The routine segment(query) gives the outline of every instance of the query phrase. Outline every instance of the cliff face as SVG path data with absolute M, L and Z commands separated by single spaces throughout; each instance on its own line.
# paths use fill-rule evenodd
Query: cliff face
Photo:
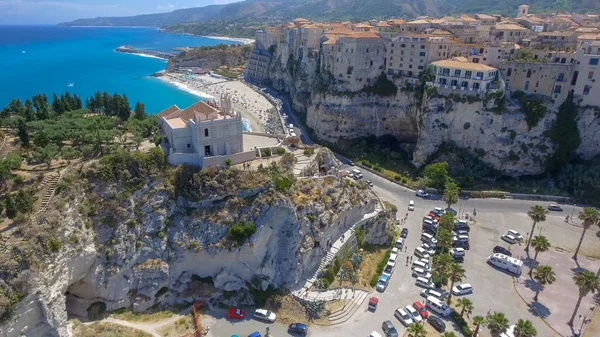
M 280 193 L 274 188 L 267 172 L 246 172 L 228 171 L 195 173 L 195 182 L 202 180 L 204 185 L 199 198 L 184 197 L 173 189 L 189 176 L 180 171 L 168 172 L 147 180 L 132 192 L 119 182 L 98 180 L 104 169 L 89 167 L 81 173 L 70 171 L 68 180 L 75 182 L 54 198 L 48 219 L 62 219 L 64 243 L 59 253 L 53 256 L 41 270 L 31 294 L 18 304 L 14 318 L 3 327 L 4 336 L 73 336 L 67 317 L 95 317 L 100 313 L 126 307 L 140 313 L 157 304 L 190 303 L 206 295 L 197 291 L 198 280 L 210 278 L 216 291 L 208 296 L 220 302 L 221 291 L 236 291 L 236 298 L 224 300 L 231 305 L 238 303 L 252 304 L 252 299 L 247 295 L 249 289 L 265 289 L 270 285 L 291 285 L 304 282 L 303 275 L 315 270 L 322 256 L 320 245 L 324 246 L 326 238 L 336 239 L 350 226 L 375 209 L 377 198 L 364 184 L 329 176 L 322 178 L 307 178 L 296 181 L 289 190 Z M 387 224 L 394 214 L 385 214 L 366 227 L 368 238 L 375 243 L 389 243 L 391 239 Z M 240 245 L 227 234 L 231 225 L 252 223 L 257 231 Z
M 169 71 L 174 71 L 181 67 L 198 67 L 206 69 L 215 69 L 221 66 L 235 67 L 244 64 L 249 58 L 252 49 L 252 45 L 233 45 L 229 46 L 225 45 L 218 45 L 213 47 L 202 47 L 183 52 L 176 56 L 169 59 L 166 70 Z
M 553 153 L 553 146 L 546 134 L 556 118 L 558 107 L 552 101 L 544 102 L 548 111 L 535 126 L 530 129 L 518 102 L 507 97 L 505 109 L 494 112 L 494 100 L 486 102 L 483 98 L 467 99 L 448 93 L 423 99 L 409 88 L 401 79 L 395 82 L 399 89 L 395 96 L 385 97 L 346 90 L 337 83 L 327 83 L 327 74 L 320 74 L 318 61 L 313 59 L 297 60 L 287 47 L 279 48 L 270 65 L 269 73 L 274 88 L 289 93 L 293 109 L 307 113 L 307 125 L 314 130 L 316 137 L 333 143 L 341 138 L 352 139 L 371 135 L 380 136 L 387 134 L 393 135 L 398 141 L 416 143 L 412 162 L 418 166 L 424 165 L 442 143 L 451 142 L 475 154 L 504 174 L 514 176 L 540 174 L 544 172 L 544 160 Z M 589 159 L 600 153 L 600 118 L 596 108 L 580 108 L 577 122 L 582 142 L 576 152 L 584 158 Z

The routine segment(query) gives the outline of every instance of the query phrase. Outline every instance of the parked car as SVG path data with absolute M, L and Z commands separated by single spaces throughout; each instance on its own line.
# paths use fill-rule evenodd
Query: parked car
M 455 216 L 457 215 L 457 211 L 455 209 L 451 208 L 446 208 L 445 210 L 446 212 L 450 212 Z
M 256 331 L 254 332 L 247 336 L 250 337 L 261 337 L 261 335 L 259 331 Z
M 426 192 L 422 190 L 417 190 L 416 192 L 416 196 L 423 197 L 421 198 L 425 198 L 429 197 L 429 193 Z
M 523 237 L 520 233 L 516 231 L 511 229 L 512 230 L 509 230 L 507 234 L 511 235 L 516 238 L 516 240 L 520 242 L 523 241 L 524 238 Z
M 472 293 L 473 293 L 473 289 L 472 285 L 468 283 L 463 283 L 465 284 L 460 284 L 453 287 L 452 290 L 452 294 L 456 295 L 456 296 L 469 294 Z
M 400 236 L 402 238 L 407 238 L 408 232 L 409 232 L 407 228 L 403 228 L 401 231 Z
M 429 289 L 434 289 L 435 287 L 435 285 L 431 279 L 429 279 L 422 277 L 417 277 L 415 283 L 417 286 Z
M 276 314 L 268 310 L 264 309 L 256 309 L 254 313 L 254 318 L 264 321 L 272 323 L 276 321 Z
M 493 253 L 500 253 L 508 256 L 512 256 L 512 253 L 507 249 L 503 247 L 499 246 L 495 246 L 493 250 Z
M 410 315 L 411 315 L 412 320 L 416 323 L 420 323 L 422 321 L 422 317 L 421 316 L 411 305 L 407 305 L 405 308 L 405 311 Z
M 393 247 L 391 251 L 391 254 L 396 254 L 396 256 L 399 252 L 399 251 L 398 247 Z
M 373 183 L 370 181 L 366 181 L 366 183 L 367 183 L 369 187 L 373 187 Z
M 377 308 L 378 302 L 378 298 L 376 297 L 371 297 L 369 300 L 368 306 L 368 310 L 375 312 Z
M 395 316 L 404 326 L 408 326 L 412 324 L 414 322 L 413 321 L 410 315 L 402 308 L 398 308 L 395 312 Z
M 408 206 L 408 210 L 410 211 L 414 211 L 415 209 L 415 204 L 413 200 L 410 200 Z
M 551 204 L 548 206 L 548 210 L 553 211 L 563 211 L 562 207 L 558 206 L 560 205 L 555 204 Z
M 385 275 L 381 275 L 376 286 L 376 290 L 380 292 L 384 292 L 387 287 L 389 280 L 389 276 L 384 274 Z
M 458 247 L 456 248 L 452 248 L 450 252 L 450 254 L 454 257 L 460 257 L 465 256 L 465 249 L 463 248 Z
M 308 334 L 308 328 L 305 324 L 301 323 L 293 323 L 288 326 L 288 333 L 299 334 L 305 336 Z
M 431 277 L 431 273 L 421 268 L 414 268 L 412 272 L 412 276 L 415 277 L 420 277 L 428 279 L 432 278 Z
M 435 254 L 435 249 L 430 246 L 430 245 L 426 243 L 422 243 L 421 246 L 426 252 L 428 254 L 432 256 Z
M 470 248 L 469 242 L 467 241 L 453 241 L 452 246 L 452 247 L 459 248 L 457 247 L 464 248 L 465 250 L 469 250 Z
M 420 296 L 426 298 L 430 296 L 432 296 L 439 299 L 443 299 L 448 297 L 447 291 L 446 291 L 439 289 L 425 289 L 421 291 Z
M 352 161 L 348 161 L 348 165 L 351 166 L 355 166 L 355 163 Z
M 453 260 L 457 263 L 464 263 L 464 256 L 452 256 Z
M 413 303 L 413 307 L 420 315 L 422 319 L 426 319 L 429 317 L 429 313 L 428 312 L 424 305 L 419 301 L 417 301 Z
M 387 320 L 382 323 L 382 329 L 383 331 L 387 337 L 397 337 L 399 336 L 397 330 L 393 324 L 390 320 Z
M 426 271 L 430 271 L 430 267 L 429 267 L 428 263 L 424 263 L 423 261 L 415 259 L 415 262 L 414 260 L 411 267 L 412 269 L 416 268 L 420 268 Z
M 507 242 L 507 243 L 514 244 L 517 242 L 517 239 L 513 236 L 509 234 L 505 234 L 501 236 L 501 239 Z
M 383 271 L 383 275 L 386 275 L 391 276 L 393 272 L 395 263 L 388 263 L 384 269 Z
M 460 230 L 452 230 L 453 236 L 467 236 L 468 238 L 469 233 L 468 231 L 463 229 L 458 229 Z
M 443 333 L 444 332 L 446 327 L 444 322 L 441 318 L 432 315 L 427 318 L 428 323 L 436 330 L 441 333 Z
M 227 313 L 227 318 L 232 319 L 243 319 L 245 316 L 245 311 L 244 309 L 234 308 L 230 308 Z

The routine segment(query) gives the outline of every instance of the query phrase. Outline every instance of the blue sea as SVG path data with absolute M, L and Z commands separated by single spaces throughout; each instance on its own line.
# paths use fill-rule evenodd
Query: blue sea
M 45 93 L 51 98 L 53 92 L 59 94 L 67 91 L 78 94 L 83 99 L 90 96 L 96 91 L 126 94 L 132 107 L 136 101 L 144 102 L 147 113 L 157 113 L 174 104 L 184 108 L 198 101 L 199 97 L 181 90 L 149 75 L 164 69 L 166 65 L 166 60 L 114 52 L 114 48 L 124 45 L 130 45 L 136 48 L 167 52 L 173 52 L 173 48 L 188 46 L 192 47 L 213 45 L 232 42 L 193 36 L 162 33 L 156 29 L 140 28 L 70 27 L 56 26 L 0 26 L 0 110 L 14 98 L 25 99 L 35 94 Z M 68 87 L 68 83 L 73 83 L 73 87 Z

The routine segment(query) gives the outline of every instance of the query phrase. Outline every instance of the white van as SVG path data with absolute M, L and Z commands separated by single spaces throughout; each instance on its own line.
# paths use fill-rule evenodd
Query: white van
M 437 243 L 437 239 L 432 235 L 428 233 L 422 233 L 421 240 L 423 242 L 427 243 L 431 246 L 435 246 Z
M 435 284 L 430 279 L 422 277 L 417 277 L 415 283 L 415 285 L 428 289 L 433 289 L 435 288 Z
M 420 260 L 415 260 L 412 265 L 411 267 L 412 269 L 419 268 L 423 269 L 424 270 L 429 270 L 429 265 Z
M 294 127 L 294 125 L 293 124 L 289 124 L 288 127 L 288 128 L 293 129 Z
M 431 296 L 432 296 L 440 300 L 442 300 L 444 297 L 445 296 L 441 293 L 431 289 L 425 289 L 421 291 L 420 295 L 423 297 L 427 298 Z
M 375 331 L 374 331 L 370 333 L 369 337 L 382 337 L 382 335 Z
M 517 275 L 521 274 L 523 263 L 521 260 L 499 253 L 496 253 L 488 257 L 487 262 L 488 263 L 497 267 L 508 271 L 513 273 Z
M 361 171 L 357 169 L 352 169 L 352 171 L 351 171 L 357 179 L 359 179 L 363 177 L 363 175 Z
M 414 251 L 414 255 L 420 258 L 424 258 L 429 259 L 430 257 L 430 256 L 426 251 L 424 248 L 420 247 L 416 247 Z
M 389 258 L 388 263 L 395 263 L 397 258 L 397 254 L 391 254 Z
M 444 317 L 448 317 L 451 313 L 451 309 L 442 301 L 437 298 L 432 296 L 428 296 L 426 300 L 426 305 L 428 309 Z

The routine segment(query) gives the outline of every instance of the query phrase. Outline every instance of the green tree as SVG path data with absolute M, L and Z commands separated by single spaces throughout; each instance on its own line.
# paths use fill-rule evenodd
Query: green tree
M 144 104 L 138 101 L 135 106 L 134 113 L 134 118 L 140 120 L 144 120 L 146 117 L 145 109 Z
M 424 169 L 424 174 L 427 186 L 437 189 L 438 191 L 442 191 L 444 188 L 446 183 L 449 178 L 447 169 L 448 165 L 447 162 L 436 163 L 427 165 Z
M 427 332 L 422 324 L 412 324 L 407 328 L 408 336 L 411 337 L 425 337 L 427 336 Z
M 474 331 L 473 336 L 478 336 L 479 331 L 481 326 L 485 326 L 486 324 L 486 319 L 482 316 L 478 315 L 473 317 L 473 324 L 476 326 Z
M 496 336 L 502 333 L 505 333 L 509 327 L 509 321 L 503 313 L 495 312 L 486 316 L 486 324 L 492 335 Z
M 43 148 L 39 148 L 34 151 L 33 156 L 35 160 L 42 163 L 46 163 L 49 169 L 51 165 L 51 161 L 57 157 L 60 152 L 59 147 L 55 144 L 50 144 Z
M 542 265 L 537 267 L 532 277 L 541 285 L 537 288 L 536 293 L 534 297 L 534 301 L 538 301 L 539 294 L 543 289 L 547 285 L 554 283 L 556 279 L 556 275 L 550 266 Z
M 42 131 L 37 132 L 34 137 L 34 141 L 33 141 L 37 148 L 38 147 L 44 147 L 48 145 L 50 140 L 49 139 L 45 131 L 44 130 L 40 130 Z
M 548 251 L 551 246 L 551 245 L 546 237 L 541 235 L 538 235 L 533 238 L 531 245 L 534 248 L 535 252 L 534 258 L 534 262 L 537 263 L 537 258 L 539 253 L 542 252 Z
M 466 312 L 467 314 L 467 318 L 473 310 L 473 304 L 471 300 L 465 297 L 463 297 L 458 300 L 458 307 L 461 308 L 462 308 L 461 311 L 460 315 L 462 318 Z
M 539 205 L 535 205 L 531 207 L 530 212 L 529 210 L 527 214 L 533 221 L 533 223 L 525 250 L 525 251 L 529 252 L 529 248 L 534 232 L 537 223 L 542 222 L 546 220 L 546 215 L 548 212 L 545 208 Z
M 454 262 L 453 258 L 447 253 L 442 254 L 438 254 L 433 256 L 432 261 L 432 269 L 437 271 L 440 277 L 442 284 L 446 284 L 445 280 L 447 279 L 450 273 L 451 266 Z
M 14 197 L 14 203 L 17 211 L 23 214 L 26 214 L 32 211 L 36 199 L 30 191 L 26 191 L 21 188 Z
M 450 180 L 448 180 L 445 185 L 444 191 L 443 194 L 443 198 L 444 202 L 446 202 L 448 208 L 455 204 L 459 201 L 459 194 L 460 190 L 457 184 L 453 182 Z
M 29 132 L 27 126 L 23 120 L 19 119 L 17 126 L 18 127 L 17 134 L 20 140 L 21 144 L 24 148 L 29 148 L 30 144 Z
M 313 302 L 308 302 L 304 304 L 305 312 L 305 314 L 309 321 L 313 321 L 314 319 L 319 318 L 321 312 L 325 309 L 326 305 L 326 301 L 311 301 Z
M 11 194 L 7 194 L 4 203 L 5 201 L 5 208 L 6 216 L 10 219 L 15 219 L 18 213 L 17 207 L 14 200 L 12 195 Z
M 443 229 L 448 229 L 446 230 L 452 231 L 454 228 L 455 222 L 455 218 L 452 212 L 445 212 L 440 218 L 439 227 Z
M 33 102 L 29 99 L 28 98 L 25 102 L 25 104 L 24 117 L 27 122 L 29 122 L 33 120 L 35 116 L 35 113 L 33 107 Z
M 586 207 L 579 213 L 578 218 L 584 222 L 582 222 L 583 230 L 575 252 L 573 259 L 577 260 L 578 254 L 586 232 L 592 225 L 598 225 L 600 221 L 600 214 L 595 208 L 591 207 Z
M 580 305 L 583 298 L 591 292 L 593 293 L 600 290 L 600 278 L 590 271 L 585 270 L 572 277 L 575 283 L 579 289 L 579 296 L 574 310 L 571 318 L 568 323 L 571 326 L 573 326 L 574 320 L 578 311 Z
M 442 337 L 457 337 L 455 333 L 453 332 L 444 332 L 442 335 Z
M 567 165 L 572 158 L 581 143 L 581 139 L 577 123 L 577 119 L 579 116 L 578 106 L 574 101 L 572 90 L 568 95 L 566 100 L 560 105 L 559 110 L 551 128 L 548 131 L 549 137 L 555 148 L 554 156 L 549 161 L 549 166 L 551 170 L 558 171 L 563 167 Z
M 517 337 L 533 337 L 537 336 L 537 331 L 533 325 L 531 321 L 527 320 L 519 319 L 514 329 L 514 336 Z
M 448 252 L 450 249 L 452 245 L 453 239 L 453 235 L 451 231 L 445 228 L 440 227 L 437 232 L 437 236 L 438 246 L 443 248 L 443 252 Z
M 450 288 L 451 291 L 455 283 L 458 282 L 462 281 L 466 274 L 466 270 L 460 265 L 454 262 L 450 264 L 449 273 L 449 278 L 451 282 Z M 450 305 L 452 296 L 452 290 L 451 292 L 450 290 L 449 295 L 447 300 L 447 304 Z

